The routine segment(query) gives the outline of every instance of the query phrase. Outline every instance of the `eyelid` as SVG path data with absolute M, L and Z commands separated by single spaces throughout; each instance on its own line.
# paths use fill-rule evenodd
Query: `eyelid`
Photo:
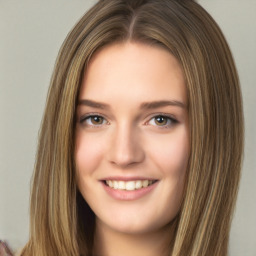
M 151 116 L 147 118 L 146 125 L 150 125 L 149 122 L 153 119 L 160 116 L 167 118 L 171 121 L 171 124 L 167 125 L 160 126 L 156 125 L 153 126 L 157 126 L 159 128 L 170 128 L 168 127 L 173 126 L 178 123 L 180 122 L 171 114 L 170 114 L 159 112 L 160 113 L 156 113 L 149 115 Z M 93 113 L 89 113 L 85 114 L 78 118 L 78 122 L 81 124 L 82 124 L 89 118 L 94 116 L 98 116 L 102 118 L 107 122 L 106 124 L 94 125 L 88 125 L 86 126 L 96 127 L 100 127 L 107 124 L 108 126 L 110 123 L 106 117 L 104 117 L 106 116 L 97 112 L 91 112 Z
M 162 127 L 162 129 L 167 128 L 169 128 L 173 126 L 178 123 L 180 122 L 173 116 L 174 115 L 163 113 L 157 113 L 155 114 L 150 116 L 149 120 L 146 123 L 146 125 L 150 125 L 149 122 L 155 118 L 159 117 L 159 116 L 167 118 L 171 121 L 171 124 L 163 125 L 164 126 L 156 125 L 152 125 L 155 126 L 161 129 Z
M 92 113 L 88 113 L 84 115 L 83 115 L 79 118 L 78 122 L 83 125 L 83 123 L 86 127 L 85 121 L 90 118 L 96 116 L 103 118 L 106 122 L 106 124 L 94 125 L 89 125 L 87 124 L 88 127 L 100 127 L 107 124 L 108 126 L 109 122 L 105 116 L 99 113 L 94 113 L 94 112 Z

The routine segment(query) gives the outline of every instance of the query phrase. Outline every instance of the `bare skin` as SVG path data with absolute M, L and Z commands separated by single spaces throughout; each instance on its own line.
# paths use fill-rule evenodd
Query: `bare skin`
M 101 246 L 95 246 L 94 251 L 94 256 L 112 256 L 116 255 L 129 256 L 142 256 L 140 255 L 153 256 L 158 255 L 165 256 L 169 256 L 170 245 L 172 238 L 172 223 L 156 231 L 149 234 L 129 234 L 117 232 L 104 226 L 104 224 L 100 224 L 96 230 L 95 240 L 95 244 Z M 161 239 L 158 238 L 161 237 Z
M 91 60 L 85 74 L 79 96 L 79 104 L 77 110 L 76 145 L 77 184 L 82 195 L 96 215 L 95 255 L 106 256 L 139 256 L 168 255 L 168 248 L 172 238 L 172 231 L 170 224 L 178 214 L 182 199 L 186 171 L 189 154 L 189 138 L 186 88 L 182 71 L 178 61 L 166 50 L 159 48 L 137 43 L 128 42 L 123 44 L 116 44 L 108 46 L 99 51 Z

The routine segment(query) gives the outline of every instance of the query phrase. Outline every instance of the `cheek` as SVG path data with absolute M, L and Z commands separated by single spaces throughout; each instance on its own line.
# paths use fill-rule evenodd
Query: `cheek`
M 156 163 L 164 176 L 168 175 L 169 176 L 173 176 L 178 178 L 179 176 L 183 177 L 185 172 L 186 172 L 188 159 L 189 155 L 189 141 L 188 134 L 185 129 L 181 129 L 178 133 L 174 133 L 166 136 L 157 141 L 154 142 L 154 152 L 151 154 L 154 158 Z
M 102 156 L 104 155 L 103 152 L 104 145 L 100 139 L 94 136 L 89 136 L 82 132 L 78 132 L 76 136 L 76 143 L 75 158 L 78 177 L 79 178 L 81 178 L 81 176 L 91 175 L 96 168 L 97 170 L 97 168 L 101 161 Z
M 158 188 L 158 193 L 155 194 L 156 208 L 155 212 L 157 212 L 155 216 L 158 220 L 156 225 L 165 225 L 175 218 L 179 211 L 181 206 L 184 188 L 187 166 L 189 155 L 189 140 L 187 131 L 180 127 L 172 133 L 153 136 L 147 138 L 147 150 L 150 161 L 148 167 L 158 171 L 158 176 L 161 181 Z
M 163 179 L 162 194 L 166 195 L 164 204 L 168 205 L 172 205 L 167 212 L 170 211 L 171 217 L 175 216 L 180 206 L 182 199 L 186 174 L 189 155 L 189 142 L 188 133 L 185 129 L 179 129 L 177 132 L 169 134 L 154 143 L 155 147 L 155 151 L 152 154 L 154 158 L 154 164 L 157 165 L 157 169 L 161 172 L 159 173 Z

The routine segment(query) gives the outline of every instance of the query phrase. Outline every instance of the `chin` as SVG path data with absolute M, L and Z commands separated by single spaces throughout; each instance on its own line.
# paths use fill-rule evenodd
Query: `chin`
M 101 225 L 102 225 L 111 230 L 119 233 L 137 235 L 150 233 L 159 231 L 166 227 L 175 217 L 175 215 L 168 218 L 166 218 L 166 216 L 157 217 L 159 216 L 148 216 L 144 213 L 140 214 L 129 214 L 131 215 L 118 213 L 113 216 L 113 212 L 112 214 L 112 218 L 107 218 L 99 219 L 97 216 L 96 221 L 96 225 L 97 223 Z

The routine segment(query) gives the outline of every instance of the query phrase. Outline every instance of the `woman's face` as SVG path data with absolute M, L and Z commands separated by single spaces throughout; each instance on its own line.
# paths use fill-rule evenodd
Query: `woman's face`
M 186 88 L 182 71 L 178 62 L 169 52 L 164 49 L 143 44 L 127 42 L 123 44 L 116 44 L 108 46 L 99 51 L 91 60 L 87 69 L 82 83 L 77 110 L 76 141 L 75 159 L 77 168 L 77 182 L 79 190 L 95 214 L 97 225 L 104 226 L 119 232 L 130 233 L 142 233 L 155 231 L 162 228 L 174 218 L 180 209 L 189 154 L 189 137 Z

